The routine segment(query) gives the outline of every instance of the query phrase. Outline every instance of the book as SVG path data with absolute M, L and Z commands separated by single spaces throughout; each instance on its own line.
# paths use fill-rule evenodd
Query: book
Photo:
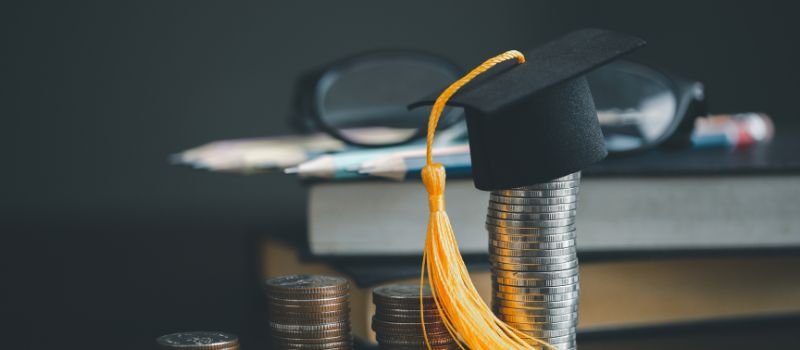
M 800 176 L 748 175 L 731 177 L 718 176 L 665 178 L 661 177 L 642 177 L 602 178 L 585 176 L 580 187 L 577 220 L 578 252 L 646 250 L 674 250 L 800 247 Z M 322 256 L 352 256 L 419 255 L 423 245 L 428 215 L 427 195 L 421 184 L 414 182 L 374 182 L 320 183 L 310 187 L 308 244 L 311 254 Z M 489 193 L 476 190 L 469 179 L 449 181 L 446 194 L 448 212 L 463 254 L 487 254 L 488 238 L 484 225 Z
M 737 151 L 723 149 L 664 152 L 623 159 L 610 159 L 584 171 L 579 197 L 577 220 L 579 254 L 642 251 L 753 249 L 800 248 L 800 156 L 792 149 L 798 149 L 798 138 L 778 138 L 770 145 Z M 320 182 L 310 184 L 308 218 L 308 249 L 312 255 L 341 257 L 364 256 L 418 256 L 422 250 L 428 214 L 426 191 L 419 182 L 360 181 L 356 182 Z M 463 254 L 487 255 L 487 235 L 484 225 L 489 193 L 476 190 L 469 178 L 449 179 L 446 192 L 447 210 Z

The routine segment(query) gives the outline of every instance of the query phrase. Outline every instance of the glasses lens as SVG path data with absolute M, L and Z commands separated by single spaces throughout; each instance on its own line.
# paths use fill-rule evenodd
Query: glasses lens
M 339 133 L 352 142 L 364 145 L 378 145 L 400 143 L 410 140 L 426 127 L 429 109 L 423 108 L 408 110 L 408 105 L 430 94 L 443 89 L 458 78 L 458 72 L 451 66 L 436 60 L 413 56 L 407 57 L 383 57 L 363 60 L 342 70 L 333 72 L 325 76 L 321 81 L 317 104 L 323 122 L 339 131 Z M 458 109 L 445 110 L 440 121 L 440 126 L 452 125 L 464 113 Z
M 612 63 L 593 72 L 587 76 L 594 99 L 599 119 L 605 138 L 607 149 L 611 152 L 623 152 L 648 147 L 662 140 L 666 136 L 675 120 L 678 100 L 663 75 L 647 67 L 634 63 L 621 61 Z

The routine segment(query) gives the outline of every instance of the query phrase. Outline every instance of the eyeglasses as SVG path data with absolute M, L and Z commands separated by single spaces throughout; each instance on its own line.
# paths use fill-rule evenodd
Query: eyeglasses
M 645 151 L 661 145 L 668 147 L 685 147 L 691 145 L 691 135 L 696 118 L 707 114 L 703 87 L 701 83 L 675 77 L 671 77 L 652 68 L 638 63 L 622 60 L 613 62 L 590 73 L 587 77 L 594 99 L 596 108 L 608 151 L 610 155 L 621 155 Z
M 324 131 L 348 144 L 364 147 L 377 147 L 403 144 L 422 137 L 426 134 L 428 110 L 424 109 L 409 110 L 407 106 L 421 97 L 443 89 L 462 75 L 463 71 L 455 64 L 441 57 L 420 52 L 404 51 L 383 51 L 352 56 L 321 67 L 303 75 L 297 83 L 294 98 L 294 112 L 290 121 L 292 126 L 301 131 Z M 438 128 L 448 128 L 464 118 L 461 109 L 449 109 L 444 113 Z
M 323 131 L 349 144 L 362 147 L 378 147 L 405 144 L 424 137 L 427 131 L 428 108 L 407 109 L 409 104 L 446 87 L 464 73 L 457 65 L 441 57 L 425 53 L 408 51 L 382 51 L 351 56 L 313 70 L 301 76 L 295 88 L 291 125 L 300 132 Z M 674 147 L 691 145 L 691 134 L 696 117 L 706 115 L 703 87 L 701 83 L 670 76 L 642 64 L 620 60 L 601 67 L 587 75 L 609 154 L 617 155 L 641 152 L 662 145 Z M 463 120 L 463 109 L 450 107 L 442 116 L 438 128 L 443 129 L 449 128 Z

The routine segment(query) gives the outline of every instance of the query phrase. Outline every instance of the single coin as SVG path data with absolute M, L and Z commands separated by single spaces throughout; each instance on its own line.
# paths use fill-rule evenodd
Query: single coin
M 570 285 L 578 283 L 578 276 L 567 277 L 565 278 L 541 279 L 521 279 L 505 278 L 496 276 L 492 276 L 492 280 L 500 285 L 528 287 L 549 287 Z
M 270 336 L 270 341 L 275 344 L 281 344 L 291 346 L 332 346 L 330 347 L 347 345 L 348 343 L 352 343 L 352 336 L 307 339 L 301 338 L 283 338 Z
M 326 350 L 352 349 L 352 339 L 344 337 L 345 338 L 336 338 L 319 342 L 308 342 L 304 339 L 298 339 L 298 341 L 287 341 L 280 339 L 272 338 L 272 344 L 278 349 L 289 349 L 296 350 L 303 349 Z
M 559 350 L 574 350 L 576 345 L 575 338 L 575 334 L 565 335 L 567 336 L 553 337 L 537 337 L 537 339 L 544 341 L 551 345 L 555 346 Z M 535 347 L 536 350 L 552 350 L 551 348 L 543 347 Z M 528 341 L 529 344 L 538 345 L 539 343 L 532 341 Z
M 308 344 L 326 344 L 333 343 L 348 342 L 352 341 L 352 336 L 348 335 L 320 338 L 302 338 L 282 337 L 278 337 L 271 335 L 270 336 L 271 341 L 281 343 Z
M 317 319 L 330 318 L 337 317 L 341 317 L 348 318 L 350 313 L 349 309 L 337 310 L 333 311 L 321 312 L 305 312 L 289 311 L 277 310 L 274 308 L 269 310 L 268 314 L 274 316 L 282 317 L 286 318 Z
M 546 337 L 551 337 L 566 336 L 570 335 L 575 334 L 575 327 L 567 329 L 549 330 L 540 330 L 535 327 L 528 327 L 531 326 L 536 326 L 536 325 L 516 323 L 510 322 L 506 322 L 506 324 L 531 336 L 539 338 Z
M 574 180 L 554 181 L 537 184 L 521 187 L 516 187 L 508 190 L 545 190 L 562 189 L 569 188 L 578 187 L 580 183 L 579 178 Z M 498 191 L 492 191 L 495 192 L 501 192 L 506 190 L 500 190 Z
M 493 276 L 511 279 L 552 279 L 573 277 L 579 274 L 579 269 L 576 268 L 566 270 L 543 272 L 526 271 L 524 272 L 516 271 L 494 270 L 491 271 Z
M 265 284 L 269 294 L 274 295 L 304 296 L 308 295 L 321 296 L 337 296 L 348 293 L 349 284 L 346 279 L 339 277 L 315 275 L 288 275 L 284 276 L 274 277 L 267 280 Z
M 268 301 L 272 304 L 281 305 L 287 307 L 295 307 L 293 306 L 302 307 L 325 306 L 330 306 L 339 304 L 346 305 L 349 301 L 349 294 L 345 294 L 339 296 L 303 299 L 297 298 L 282 298 L 271 296 L 268 297 Z
M 269 302 L 268 307 L 268 311 L 281 313 L 285 312 L 292 313 L 299 313 L 310 314 L 339 311 L 340 312 L 349 310 L 349 303 L 338 303 L 315 305 L 278 304 L 273 302 Z
M 272 329 L 271 328 L 270 333 L 273 337 L 292 338 L 301 338 L 316 339 L 323 338 L 340 337 L 351 336 L 351 328 L 345 328 L 347 329 L 332 330 L 313 332 L 289 331 L 280 331 Z
M 516 308 L 520 305 L 526 305 L 524 308 L 537 315 L 550 315 L 555 314 L 552 312 L 562 312 L 555 309 L 572 308 L 576 311 L 579 305 L 579 299 L 574 299 L 559 301 L 522 301 L 511 299 L 505 299 L 495 296 L 492 303 L 498 308 Z M 540 312 L 536 313 L 538 309 Z
M 577 299 L 579 296 L 578 290 L 573 292 L 564 293 L 556 294 L 520 294 L 525 296 L 525 300 L 513 299 L 512 300 L 524 301 L 541 302 L 553 302 L 569 300 Z M 493 287 L 493 293 L 502 293 L 504 292 L 496 291 Z
M 494 301 L 505 303 L 518 303 L 514 306 L 522 305 L 526 305 L 531 308 L 546 307 L 561 303 L 577 303 L 578 301 L 580 291 L 578 290 L 571 292 L 540 294 L 511 294 L 498 291 L 497 288 L 503 286 L 494 285 L 492 289 L 492 296 Z M 520 289 L 525 287 L 516 287 Z M 504 305 L 510 307 L 512 305 Z
M 413 334 L 422 334 L 422 324 L 417 322 L 407 323 L 385 321 L 373 316 L 372 321 L 372 329 L 377 332 Z M 425 329 L 428 334 L 447 332 L 446 325 L 442 321 L 436 322 L 425 323 Z
M 423 286 L 422 291 L 420 291 L 420 284 L 390 284 L 388 285 L 380 286 L 373 289 L 373 300 L 375 304 L 393 304 L 395 305 L 420 304 L 420 296 L 422 296 L 423 304 L 435 304 L 434 298 L 428 285 Z
M 578 314 L 574 313 L 561 315 L 552 315 L 548 316 L 536 315 L 530 315 L 520 312 L 521 313 L 510 315 L 512 314 L 502 314 L 501 318 L 505 321 L 509 322 L 533 324 L 549 323 L 568 322 L 577 322 Z
M 550 309 L 517 308 L 513 308 L 502 306 L 498 306 L 494 305 L 492 309 L 495 314 L 499 316 L 524 316 L 549 317 L 551 318 L 556 316 L 565 317 L 568 315 L 578 315 L 578 307 L 566 307 Z M 545 310 L 549 311 L 551 312 L 545 312 Z
M 576 259 L 564 263 L 534 264 L 508 264 L 495 262 L 491 262 L 491 267 L 493 270 L 514 271 L 526 272 L 529 271 L 557 271 L 569 269 L 578 266 L 578 260 Z
M 489 246 L 506 249 L 519 249 L 523 250 L 534 249 L 561 249 L 575 246 L 575 239 L 570 239 L 553 242 L 512 242 L 489 239 Z
M 572 246 L 566 248 L 550 249 L 509 249 L 492 246 L 489 246 L 489 253 L 502 256 L 519 257 L 551 257 L 569 255 L 576 255 L 576 248 Z
M 489 240 L 492 241 L 505 242 L 515 244 L 530 244 L 532 245 L 542 243 L 554 243 L 570 241 L 574 241 L 576 238 L 576 232 L 574 231 L 562 234 L 541 235 L 535 234 L 510 234 L 489 232 Z
M 541 197 L 535 198 L 509 197 L 500 195 L 490 194 L 489 202 L 501 203 L 499 204 L 522 205 L 555 205 L 576 203 L 578 199 L 578 195 L 573 195 L 554 197 Z
M 561 177 L 550 180 L 551 182 L 554 181 L 563 181 L 576 180 L 581 178 L 581 172 L 579 171 Z
M 566 204 L 546 205 L 519 205 L 505 204 L 493 202 L 489 202 L 489 210 L 512 213 L 537 213 L 560 212 L 573 210 L 577 210 L 577 203 L 575 202 Z
M 349 320 L 349 315 L 344 317 L 330 317 L 308 318 L 286 317 L 280 316 L 270 315 L 269 320 L 277 324 L 290 325 L 307 326 L 316 325 L 322 323 L 333 323 L 344 322 Z
M 414 346 L 415 345 L 425 346 L 426 342 L 424 337 L 420 336 L 416 337 L 399 335 L 390 335 L 376 334 L 376 338 L 378 342 L 382 347 L 384 344 Z M 443 345 L 452 344 L 456 342 L 449 334 L 443 335 L 445 336 L 428 337 L 429 344 L 438 346 Z
M 506 212 L 489 210 L 487 213 L 488 217 L 511 220 L 523 220 L 527 221 L 540 220 L 555 220 L 572 218 L 576 216 L 576 210 L 558 212 L 540 213 L 510 213 Z
M 417 309 L 410 309 L 402 308 L 404 309 L 394 308 L 390 308 L 376 307 L 376 313 L 384 314 L 388 315 L 407 316 L 419 318 L 421 314 L 421 310 Z M 431 316 L 439 316 L 440 314 L 438 310 L 434 307 L 423 309 L 422 312 L 426 317 Z
M 409 323 L 414 322 L 421 322 L 421 317 L 419 311 L 414 312 L 410 313 L 400 313 L 382 310 L 376 310 L 375 317 L 380 319 L 384 321 L 393 322 Z M 424 318 L 425 322 L 441 322 L 441 317 L 437 311 L 429 311 L 424 314 Z
M 534 324 L 528 323 L 522 323 L 510 321 L 504 321 L 507 323 L 512 323 L 516 325 L 525 325 L 525 330 L 570 330 L 570 329 L 574 331 L 577 323 L 577 319 L 573 320 L 560 322 L 554 322 Z M 552 335 L 541 335 L 544 336 L 560 336 L 554 334 Z
M 485 223 L 489 225 L 504 227 L 533 229 L 542 228 L 564 227 L 567 226 L 574 225 L 576 219 L 574 218 L 551 220 L 532 220 L 528 221 L 518 220 L 510 220 L 487 217 Z
M 544 228 L 512 228 L 486 224 L 485 227 L 490 234 L 491 238 L 499 240 L 511 240 L 513 239 L 535 241 L 545 241 L 562 240 L 564 236 L 569 235 L 574 239 L 576 229 L 574 225 L 560 227 Z M 503 239 L 503 237 L 508 237 L 508 239 Z
M 488 258 L 490 262 L 496 262 L 506 264 L 538 265 L 543 264 L 554 264 L 567 263 L 576 259 L 576 255 L 568 255 L 549 257 L 515 257 L 499 256 L 491 253 Z
M 554 308 L 546 309 L 548 308 L 532 309 L 524 309 L 527 315 L 549 316 L 553 316 L 569 314 L 578 312 L 578 308 L 577 304 L 569 307 Z M 503 313 L 507 307 L 494 305 L 493 308 L 493 312 L 500 317 L 501 315 L 510 314 L 507 312 Z
M 286 331 L 291 331 L 310 332 L 330 330 L 339 330 L 350 326 L 349 321 L 345 322 L 325 323 L 319 323 L 315 325 L 301 325 L 285 324 L 281 324 L 274 322 L 270 322 L 270 328 L 275 330 Z
M 556 189 L 540 189 L 518 190 L 500 190 L 491 192 L 491 196 L 502 197 L 531 198 L 546 198 L 570 196 L 578 195 L 579 191 L 579 187 L 570 187 L 572 188 Z

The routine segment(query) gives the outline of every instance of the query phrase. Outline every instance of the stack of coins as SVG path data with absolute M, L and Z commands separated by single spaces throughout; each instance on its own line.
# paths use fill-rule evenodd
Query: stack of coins
M 372 328 L 375 332 L 380 348 L 386 350 L 415 350 L 428 349 L 425 342 L 424 334 L 428 335 L 428 340 L 433 350 L 444 350 L 457 349 L 458 346 L 445 327 L 439 314 L 431 292 L 427 286 L 423 289 L 422 302 L 420 302 L 420 286 L 409 284 L 394 284 L 374 288 L 372 297 L 376 307 L 376 313 L 372 321 Z M 425 334 L 423 331 L 421 308 L 424 313 Z
M 156 341 L 160 349 L 169 350 L 239 350 L 239 342 L 237 337 L 231 334 L 219 332 L 187 332 L 175 333 L 162 336 L 156 339 Z
M 347 350 L 352 349 L 352 340 L 349 313 L 349 285 L 346 279 L 337 277 L 306 275 L 291 275 L 272 278 L 266 281 L 266 286 L 269 302 L 269 323 L 273 349 L 294 349 Z
M 562 350 L 576 348 L 575 338 L 578 316 L 579 283 L 576 247 L 575 217 L 580 178 L 579 172 L 544 183 L 515 189 L 493 191 L 490 196 L 486 225 L 490 238 L 490 257 L 492 277 L 492 309 L 503 321 L 529 335 L 545 341 Z

